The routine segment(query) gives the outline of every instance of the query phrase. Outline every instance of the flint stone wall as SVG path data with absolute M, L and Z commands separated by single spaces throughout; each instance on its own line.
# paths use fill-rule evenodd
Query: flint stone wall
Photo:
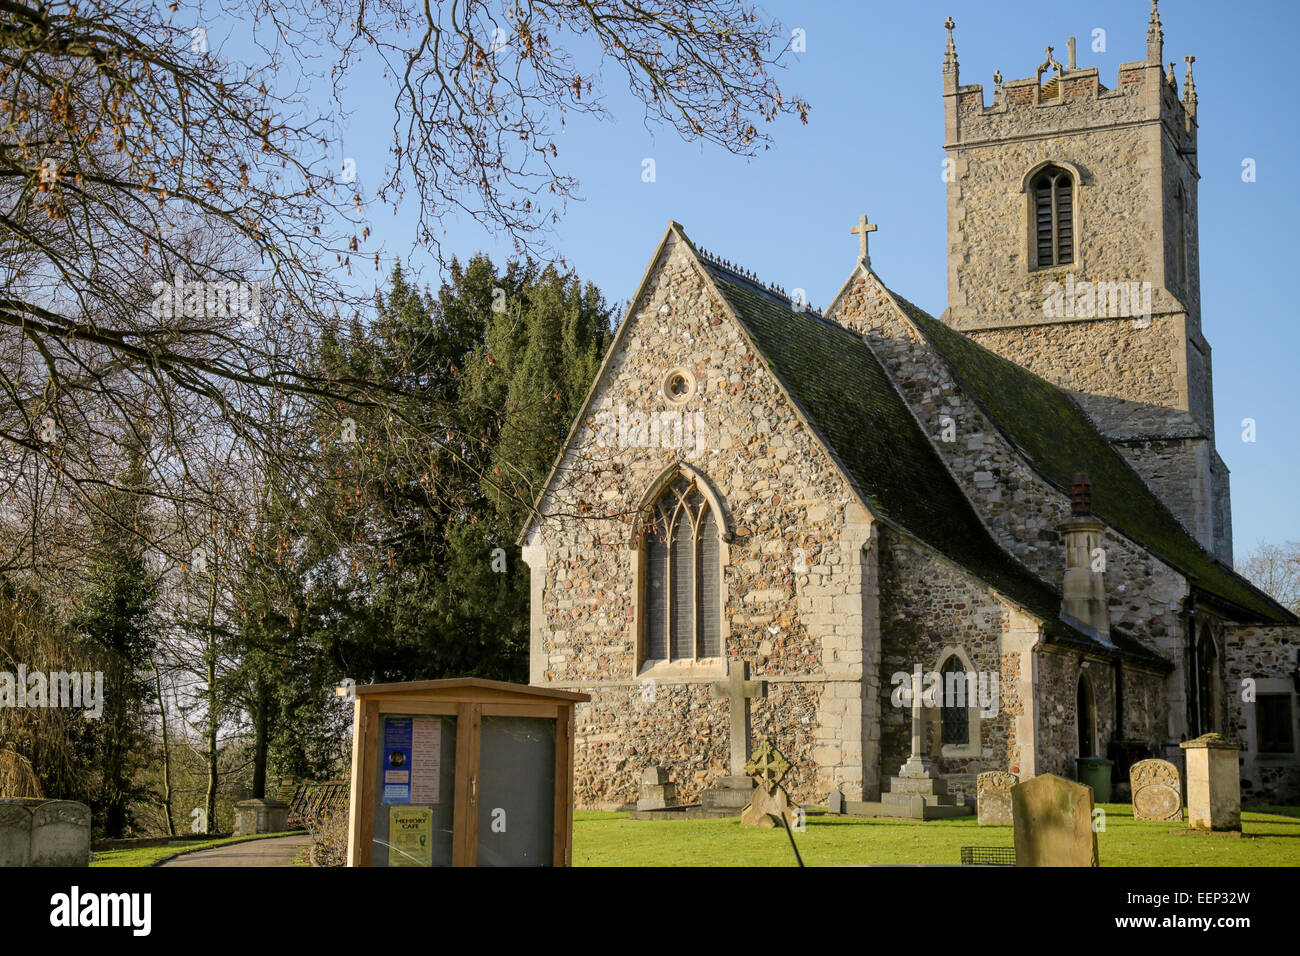
M 1014 716 L 1022 710 L 1018 656 L 1002 648 L 1003 629 L 1010 626 L 1009 610 L 978 579 L 925 547 L 895 532 L 882 532 L 881 593 L 882 646 L 880 692 L 881 738 L 884 772 L 892 775 L 910 754 L 911 706 L 892 706 L 895 672 L 910 675 L 919 663 L 923 674 L 938 670 L 941 656 L 948 647 L 960 647 L 974 671 L 998 676 L 998 711 L 992 718 L 970 717 L 979 722 L 979 750 L 971 753 L 967 747 L 943 748 L 939 766 L 944 774 L 972 775 L 1016 764 Z M 949 788 L 953 793 L 974 794 L 974 777 L 967 781 L 954 780 Z M 935 719 L 930 744 L 941 730 L 940 721 Z
M 700 471 L 715 490 L 736 537 L 722 548 L 724 643 L 727 659 L 751 661 L 751 678 L 769 680 L 769 701 L 753 703 L 754 740 L 769 734 L 794 766 L 787 787 L 797 803 L 818 799 L 837 785 L 853 800 L 878 787 L 874 727 L 878 658 L 871 520 L 715 294 L 708 288 L 679 240 L 671 236 L 629 318 L 584 420 L 579 422 L 551 492 L 540 507 L 547 519 L 530 530 L 523 553 L 533 572 L 531 682 L 578 689 L 594 697 L 576 710 L 575 788 L 578 806 L 612 806 L 635 800 L 640 773 L 650 761 L 665 767 L 686 802 L 728 772 L 728 707 L 712 697 L 710 685 L 725 678 L 726 661 L 647 666 L 638 653 L 636 633 L 637 553 L 632 547 L 631 516 L 654 481 L 679 460 Z M 654 414 L 670 411 L 698 417 L 698 440 L 683 447 L 625 447 L 601 429 L 602 413 L 619 414 L 620 408 Z M 681 366 L 695 376 L 696 393 L 676 407 L 659 392 L 667 371 Z M 562 514 L 611 515 L 577 521 Z

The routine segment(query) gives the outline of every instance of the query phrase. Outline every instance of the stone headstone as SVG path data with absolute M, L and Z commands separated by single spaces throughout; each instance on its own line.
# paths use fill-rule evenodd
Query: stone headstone
M 638 811 L 674 808 L 679 805 L 674 784 L 670 779 L 666 770 L 656 765 L 650 765 L 643 771 L 640 791 L 636 807 Z
M 0 802 L 0 868 L 28 866 L 30 860 L 32 815 L 30 809 L 21 802 Z
M 0 800 L 0 866 L 85 867 L 90 863 L 91 812 L 89 807 L 79 802 L 36 798 L 12 798 Z
M 234 835 L 238 836 L 282 832 L 288 829 L 288 817 L 289 805 L 284 801 L 254 798 L 236 803 L 235 808 L 236 825 Z
M 1051 774 L 1045 774 L 1014 786 L 1011 791 L 1016 859 L 1016 866 L 1099 866 L 1096 834 L 1093 825 L 1093 792 L 1090 788 Z
M 1190 830 L 1241 832 L 1240 806 L 1240 782 L 1237 745 L 1216 734 L 1211 733 L 1180 744 L 1185 754 L 1187 765 L 1187 825 Z
M 994 771 L 980 773 L 977 778 L 977 803 L 978 825 L 1013 825 L 1013 820 L 1011 791 L 1019 782 L 1019 775 L 1009 772 Z
M 1164 821 L 1181 820 L 1182 803 L 1179 771 L 1173 763 L 1162 759 L 1146 759 L 1134 763 L 1130 768 L 1130 785 L 1134 819 Z
M 91 812 L 88 806 L 74 801 L 50 800 L 34 808 L 32 812 L 31 851 L 30 865 L 49 867 L 85 867 L 90 864 Z
M 845 795 L 837 788 L 830 793 L 827 799 L 827 812 L 830 814 L 845 814 Z

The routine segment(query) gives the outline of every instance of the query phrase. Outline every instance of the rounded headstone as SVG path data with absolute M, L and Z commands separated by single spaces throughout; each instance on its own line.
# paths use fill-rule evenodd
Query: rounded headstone
M 75 801 L 51 800 L 35 808 L 32 813 L 31 866 L 84 867 L 90 864 L 91 811 L 87 805 Z
M 1182 803 L 1178 770 L 1171 762 L 1159 759 L 1147 759 L 1133 764 L 1130 769 L 1130 781 L 1134 819 L 1164 821 L 1182 819 Z

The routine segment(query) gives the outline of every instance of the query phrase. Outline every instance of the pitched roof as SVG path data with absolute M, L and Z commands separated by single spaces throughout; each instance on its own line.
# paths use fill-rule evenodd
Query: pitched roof
M 846 476 L 877 517 L 912 535 L 1044 621 L 1048 641 L 1108 656 L 1120 653 L 1155 667 L 1170 664 L 1122 632 L 1113 632 L 1111 648 L 1060 619 L 1061 595 L 1007 553 L 992 537 L 927 438 L 876 356 L 860 337 L 821 316 L 793 310 L 788 301 L 762 285 L 702 257 L 699 261 L 742 324 L 757 350 L 843 469 Z
M 1051 485 L 1068 495 L 1075 472 L 1087 472 L 1092 482 L 1092 511 L 1109 525 L 1185 575 L 1192 586 L 1233 606 L 1246 618 L 1281 623 L 1294 623 L 1297 617 L 1206 551 L 1167 508 L 1068 393 L 1026 369 L 994 353 L 897 295 L 891 293 L 947 365 L 964 393 L 971 398 Z

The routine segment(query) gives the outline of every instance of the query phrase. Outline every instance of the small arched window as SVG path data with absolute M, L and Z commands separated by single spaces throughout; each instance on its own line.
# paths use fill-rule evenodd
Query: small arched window
M 1033 178 L 1030 191 L 1033 203 L 1033 246 L 1035 250 L 1037 269 L 1074 264 L 1074 180 L 1069 171 L 1056 166 L 1046 166 Z
M 960 658 L 954 654 L 943 663 L 940 671 L 943 702 L 941 711 L 942 745 L 947 746 L 968 746 L 970 736 L 969 709 L 976 702 L 967 699 L 968 693 L 967 678 L 964 664 Z
M 646 577 L 643 591 L 645 631 L 644 646 L 646 661 L 721 658 L 720 557 L 720 529 L 718 517 L 693 482 L 681 476 L 669 484 L 652 506 L 644 535 Z

